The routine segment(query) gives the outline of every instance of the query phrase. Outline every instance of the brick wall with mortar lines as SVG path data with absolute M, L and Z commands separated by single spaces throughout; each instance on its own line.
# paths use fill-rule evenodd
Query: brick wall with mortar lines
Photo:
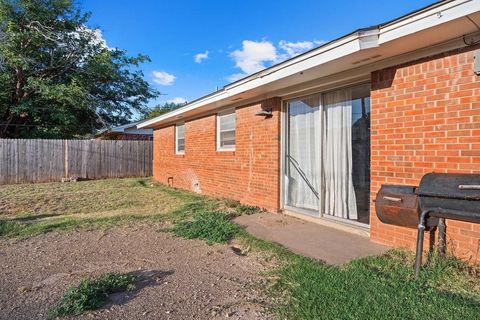
M 254 205 L 275 212 L 279 210 L 280 122 L 281 100 L 277 98 L 272 98 L 267 100 L 236 108 L 236 151 L 216 151 L 216 118 L 215 114 L 185 122 L 185 155 L 175 155 L 175 125 L 154 130 L 154 178 L 163 183 L 168 184 L 171 176 L 170 183 L 177 187 L 213 196 L 236 199 L 245 204 Z M 262 109 L 272 108 L 273 117 L 255 116 Z
M 372 73 L 371 112 L 371 199 L 375 198 L 377 192 L 382 184 L 406 184 L 417 185 L 423 175 L 429 172 L 466 173 L 480 173 L 480 76 L 474 75 L 474 51 L 478 46 L 449 52 L 444 54 Z M 459 257 L 478 263 L 480 259 L 480 224 L 476 224 L 447 220 L 447 233 L 448 249 Z M 411 248 L 415 246 L 416 230 L 381 224 L 375 214 L 374 202 L 371 201 L 371 239 L 384 244 Z

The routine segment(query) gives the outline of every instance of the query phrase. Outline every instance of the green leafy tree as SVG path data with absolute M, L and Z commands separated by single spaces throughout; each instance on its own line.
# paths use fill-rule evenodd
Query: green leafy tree
M 159 105 L 156 106 L 146 111 L 143 115 L 143 119 L 147 119 L 156 117 L 166 113 L 172 111 L 185 105 L 185 103 L 180 103 L 166 102 L 166 103 Z
M 71 0 L 0 0 L 0 137 L 37 137 L 66 138 L 83 136 L 94 133 L 101 128 L 123 124 L 127 122 L 136 114 L 145 112 L 147 102 L 159 94 L 143 78 L 143 74 L 139 69 L 140 64 L 149 60 L 148 56 L 140 55 L 131 58 L 123 50 L 108 48 L 101 37 L 101 31 L 86 27 L 90 14 L 82 13 Z

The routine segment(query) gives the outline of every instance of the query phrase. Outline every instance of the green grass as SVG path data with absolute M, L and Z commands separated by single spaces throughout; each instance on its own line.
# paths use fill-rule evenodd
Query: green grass
M 53 231 L 66 231 L 78 229 L 104 229 L 134 221 L 169 222 L 174 223 L 188 219 L 196 212 L 211 210 L 215 210 L 222 204 L 222 200 L 207 198 L 191 193 L 166 187 L 147 178 L 142 179 L 117 179 L 79 182 L 73 183 L 54 183 L 0 186 L 0 237 L 10 237 L 25 238 Z
M 459 319 L 480 319 L 480 286 L 479 269 L 450 256 L 443 258 L 432 255 L 423 266 L 419 281 L 413 280 L 413 269 L 414 253 L 403 250 L 392 250 L 381 256 L 374 256 L 355 260 L 342 266 L 329 266 L 317 261 L 293 253 L 282 246 L 258 239 L 242 230 L 238 236 L 243 244 L 269 254 L 278 260 L 280 266 L 270 274 L 271 282 L 270 293 L 281 305 L 275 309 L 279 317 L 285 319 Z
M 0 215 L 33 215 L 37 216 L 75 215 L 110 212 L 115 211 L 137 210 L 143 213 L 147 210 L 152 211 L 163 211 L 176 203 L 172 201 L 174 197 L 162 191 L 165 187 L 146 178 L 132 178 L 128 179 L 112 179 L 63 183 L 50 183 L 7 185 L 0 186 Z
M 25 238 L 56 230 L 61 231 L 66 231 L 78 229 L 104 229 L 134 221 L 168 222 L 174 224 L 191 219 L 197 213 L 205 212 L 224 211 L 231 217 L 243 214 L 250 214 L 260 211 L 255 207 L 243 205 L 236 201 L 210 198 L 193 193 L 167 187 L 157 183 L 148 178 L 131 178 L 76 182 L 72 183 L 54 183 L 11 185 L 0 186 L 0 237 L 12 237 Z
M 22 238 L 34 236 L 53 231 L 69 231 L 79 229 L 106 229 L 125 223 L 135 221 L 143 221 L 152 217 L 145 216 L 125 215 L 115 215 L 117 216 L 87 218 L 65 217 L 61 217 L 33 222 L 28 221 L 24 218 L 20 221 L 13 219 L 0 220 L 0 236 L 7 237 L 18 237 Z
M 289 319 L 455 319 L 478 319 L 480 310 L 480 293 L 478 289 L 478 280 L 466 271 L 467 267 L 460 267 L 457 259 L 446 259 L 441 262 L 432 262 L 426 265 L 422 273 L 420 282 L 412 279 L 411 255 L 401 251 L 392 251 L 385 255 L 360 259 L 349 263 L 342 267 L 326 266 L 318 262 L 303 258 L 294 259 L 276 271 L 278 278 L 272 289 L 275 293 L 285 293 L 287 303 L 278 310 L 280 315 Z
M 243 245 L 264 253 L 267 259 L 276 258 L 280 266 L 272 272 L 269 293 L 280 303 L 276 310 L 281 319 L 447 319 L 480 319 L 480 280 L 478 276 L 478 269 L 450 256 L 443 258 L 432 255 L 424 266 L 419 281 L 413 280 L 413 253 L 402 250 L 391 250 L 387 254 L 355 260 L 342 266 L 329 266 L 317 261 L 293 253 L 282 246 L 258 239 L 239 228 L 228 220 L 227 215 L 217 212 L 201 212 L 194 216 L 193 220 L 179 223 L 173 230 L 178 235 L 189 239 L 197 238 L 212 242 L 226 242 L 235 236 Z
M 232 239 L 235 234 L 237 234 L 240 229 L 238 226 L 230 222 L 225 214 L 218 212 L 205 212 L 201 212 L 193 216 L 193 221 L 183 221 L 178 223 L 174 226 L 173 231 L 176 235 L 189 239 L 201 239 L 206 241 L 209 243 L 225 243 Z
M 133 274 L 112 273 L 108 273 L 97 279 L 82 279 L 78 285 L 70 288 L 66 292 L 59 302 L 57 307 L 50 312 L 51 316 L 59 316 L 78 315 L 86 311 L 98 309 L 106 303 L 110 294 L 125 291 L 131 291 L 135 289 L 135 282 L 136 278 Z
M 176 235 L 191 239 L 196 238 L 211 242 L 225 243 L 234 237 L 252 252 L 257 251 L 266 259 L 275 259 L 277 267 L 269 274 L 270 284 L 268 291 L 275 299 L 279 318 L 287 319 L 480 319 L 480 277 L 477 269 L 451 257 L 443 259 L 432 256 L 424 266 L 419 281 L 413 281 L 413 253 L 395 249 L 384 255 L 355 260 L 340 267 L 327 265 L 295 254 L 283 247 L 254 237 L 228 220 L 237 215 L 259 212 L 257 208 L 242 205 L 235 201 L 214 199 L 162 186 L 147 179 L 117 179 L 99 181 L 11 186 L 0 186 L 0 237 L 26 237 L 56 230 L 107 228 L 135 221 L 166 222 L 172 225 L 171 229 Z M 59 306 L 65 304 L 62 310 L 80 310 L 84 302 L 68 303 L 64 301 L 78 301 L 79 292 L 89 292 L 92 287 L 86 279 L 79 287 L 71 289 Z M 91 300 L 80 294 L 81 299 Z

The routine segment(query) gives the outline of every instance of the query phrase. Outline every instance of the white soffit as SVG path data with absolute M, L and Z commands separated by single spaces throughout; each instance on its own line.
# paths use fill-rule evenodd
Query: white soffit
M 364 66 L 393 57 L 437 44 L 479 31 L 480 13 L 480 0 L 455 0 L 441 2 L 419 11 L 393 21 L 379 27 L 363 29 L 326 44 L 318 48 L 271 67 L 226 86 L 221 90 L 194 101 L 176 110 L 141 123 L 139 128 L 152 128 L 164 125 L 182 119 L 193 117 L 227 106 L 240 103 L 256 97 L 267 97 L 271 91 L 281 95 L 282 90 L 290 87 Z

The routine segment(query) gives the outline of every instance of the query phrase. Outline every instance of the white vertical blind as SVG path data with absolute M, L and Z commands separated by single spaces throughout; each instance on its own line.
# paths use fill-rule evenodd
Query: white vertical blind
M 235 111 L 231 111 L 231 112 L 218 115 L 217 120 L 217 149 L 222 150 L 231 150 L 235 149 L 235 138 L 236 120 L 236 116 Z
M 176 153 L 181 154 L 183 154 L 185 151 L 185 124 L 179 124 L 177 125 L 176 126 Z
M 324 94 L 324 118 L 322 138 L 323 152 L 323 183 L 324 190 L 323 213 L 337 217 L 355 220 L 357 219 L 357 210 L 355 192 L 353 184 L 352 175 L 352 107 L 351 90 L 348 88 Z

